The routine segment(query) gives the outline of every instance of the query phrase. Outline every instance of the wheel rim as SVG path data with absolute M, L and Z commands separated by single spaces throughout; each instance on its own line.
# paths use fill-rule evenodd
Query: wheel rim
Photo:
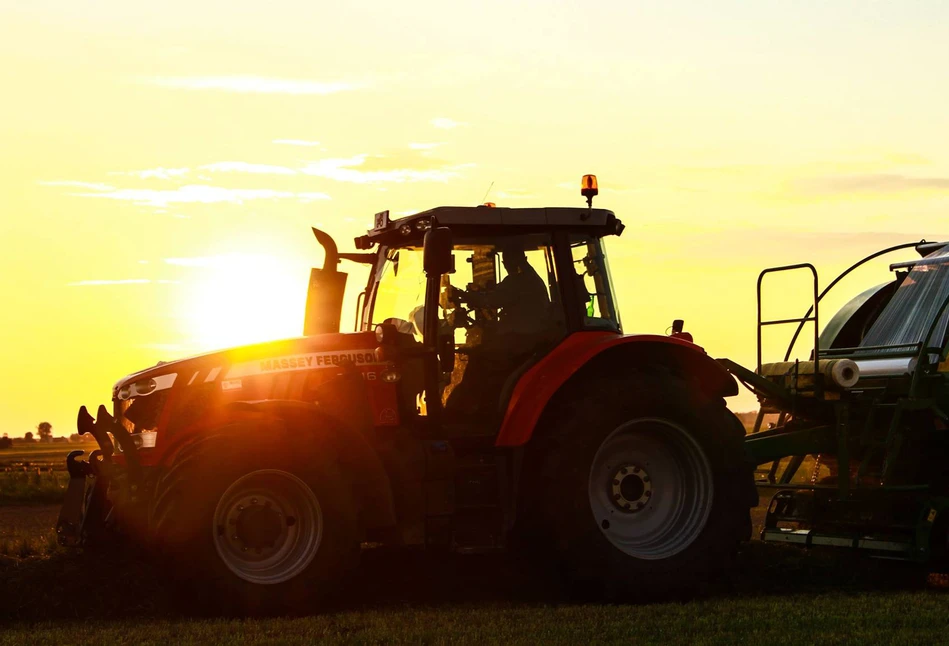
M 682 551 L 694 542 L 706 525 L 712 505 L 714 491 L 712 469 L 703 449 L 686 430 L 668 419 L 649 418 L 634 420 L 618 427 L 602 442 L 594 457 L 589 474 L 588 497 L 595 521 L 611 544 L 629 556 L 646 560 L 666 559 Z
M 323 530 L 322 512 L 318 499 L 309 486 L 298 477 L 285 471 L 269 469 L 251 472 L 241 477 L 231 484 L 221 497 L 215 509 L 212 530 L 215 547 L 220 558 L 231 571 L 243 580 L 257 584 L 276 584 L 289 580 L 303 572 L 313 560 L 320 546 Z

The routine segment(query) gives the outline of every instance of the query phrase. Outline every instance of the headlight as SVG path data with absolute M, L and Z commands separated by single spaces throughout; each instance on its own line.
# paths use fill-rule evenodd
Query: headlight
M 133 441 L 137 448 L 154 448 L 157 443 L 157 437 L 158 433 L 154 431 L 146 431 L 144 432 L 132 435 Z
M 157 443 L 157 437 L 158 433 L 155 431 L 146 431 L 139 433 L 134 433 L 130 435 L 132 442 L 136 449 L 147 449 L 154 448 Z M 116 438 L 113 437 L 113 443 L 117 452 L 120 453 L 124 452 L 123 448 Z
M 153 392 L 157 387 L 157 383 L 155 379 L 146 379 L 148 380 L 143 380 L 133 383 L 131 389 L 133 396 L 138 396 L 147 395 Z
M 152 378 L 142 379 L 133 383 L 122 386 L 115 395 L 119 400 L 124 401 L 131 398 L 149 395 L 155 392 L 171 388 L 176 381 L 177 373 L 169 373 Z

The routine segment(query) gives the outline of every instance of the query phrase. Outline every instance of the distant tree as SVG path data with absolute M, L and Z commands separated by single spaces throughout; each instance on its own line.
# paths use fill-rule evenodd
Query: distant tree
M 52 442 L 52 425 L 48 422 L 43 421 L 37 427 L 40 442 Z
M 24 440 L 28 442 L 32 442 L 34 441 L 34 437 L 32 432 L 27 432 L 24 437 Z
M 5 433 L 1 439 L 0 437 L 0 450 L 12 448 L 13 444 L 12 440 Z

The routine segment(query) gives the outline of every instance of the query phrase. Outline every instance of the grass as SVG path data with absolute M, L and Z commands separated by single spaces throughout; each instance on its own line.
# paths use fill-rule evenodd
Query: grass
M 31 444 L 16 443 L 12 448 L 0 450 L 0 469 L 10 467 L 29 466 L 51 467 L 57 470 L 65 470 L 65 457 L 71 450 L 83 450 L 87 455 L 96 448 L 95 443 L 63 443 L 47 444 L 38 442 Z
M 328 641 L 336 643 L 525 643 L 722 644 L 749 643 L 775 645 L 826 644 L 904 644 L 945 643 L 947 622 L 944 596 L 908 593 L 852 595 L 829 593 L 778 598 L 720 599 L 683 603 L 634 606 L 614 605 L 568 605 L 464 604 L 447 608 L 422 607 L 346 612 L 305 618 L 259 620 L 175 619 L 40 623 L 10 626 L 0 637 L 0 644 L 126 643 L 151 644 L 265 644 L 269 643 L 308 644 Z
M 547 571 L 528 570 L 515 561 L 499 557 L 396 557 L 390 554 L 369 554 L 331 607 L 315 616 L 256 619 L 197 616 L 173 605 L 182 592 L 169 584 L 155 566 L 110 552 L 29 559 L 0 571 L 0 606 L 11 620 L 0 634 L 0 644 L 129 643 L 153 644 L 232 643 L 463 643 L 786 644 L 902 644 L 945 643 L 949 619 L 944 611 L 949 598 L 942 589 L 871 571 L 850 562 L 752 543 L 731 573 L 688 597 L 656 603 L 627 604 L 578 601 Z
M 45 504 L 53 504 L 62 502 L 69 479 L 68 473 L 64 471 L 53 471 L 49 469 L 22 467 L 18 469 L 7 467 L 7 470 L 0 471 L 0 505 Z
M 62 502 L 69 477 L 65 469 L 65 457 L 71 450 L 84 450 L 87 455 L 95 448 L 95 444 L 85 443 L 51 444 L 36 443 L 32 444 L 18 444 L 10 449 L 0 450 L 0 505 L 32 505 L 57 504 Z
M 0 556 L 19 561 L 32 558 L 50 556 L 59 549 L 56 533 L 52 528 L 44 533 L 36 536 L 7 537 L 0 539 Z

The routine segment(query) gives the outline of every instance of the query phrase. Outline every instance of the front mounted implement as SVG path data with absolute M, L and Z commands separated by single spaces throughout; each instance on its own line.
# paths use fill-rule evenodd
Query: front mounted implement
M 100 405 L 95 420 L 88 412 L 84 406 L 80 408 L 77 419 L 77 429 L 80 435 L 91 434 L 95 439 L 99 448 L 91 452 L 87 461 L 82 461 L 83 451 L 71 451 L 67 457 L 67 468 L 70 478 L 65 498 L 56 526 L 57 538 L 61 545 L 74 547 L 84 545 L 88 539 L 101 536 L 111 524 L 115 498 L 135 497 L 141 483 L 141 467 L 138 459 L 136 446 L 127 430 L 113 418 L 104 406 Z M 119 444 L 123 469 L 117 470 L 114 439 Z

